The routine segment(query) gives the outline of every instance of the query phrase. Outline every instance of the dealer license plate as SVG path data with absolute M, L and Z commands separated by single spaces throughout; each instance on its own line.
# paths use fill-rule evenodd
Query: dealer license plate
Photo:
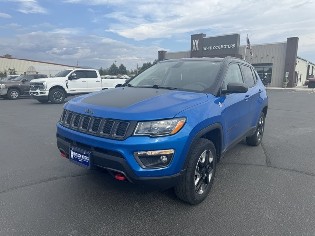
M 90 166 L 90 162 L 91 152 L 86 150 L 75 147 L 70 147 L 70 155 L 69 160 L 77 164 L 86 168 L 89 168 Z

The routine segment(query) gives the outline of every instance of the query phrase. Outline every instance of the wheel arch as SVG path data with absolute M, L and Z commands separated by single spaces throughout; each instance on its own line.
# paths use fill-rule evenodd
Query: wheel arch
M 204 138 L 209 140 L 214 144 L 216 151 L 217 159 L 219 160 L 221 156 L 223 148 L 223 132 L 221 124 L 217 123 L 215 123 L 204 128 L 197 133 L 191 142 L 189 150 L 186 156 L 186 159 L 183 168 L 186 169 L 186 167 L 188 160 L 189 153 L 191 152 L 191 148 L 200 138 Z
M 21 89 L 17 86 L 11 86 L 13 87 L 9 87 L 7 91 L 9 92 L 10 90 L 14 89 L 18 90 L 21 95 L 22 93 Z
M 58 88 L 63 90 L 67 96 L 67 93 L 65 89 L 61 86 L 60 85 L 56 85 L 54 86 L 49 89 L 49 93 L 52 89 L 54 89 Z
M 265 115 L 265 118 L 267 116 L 268 106 L 265 106 L 262 111 Z

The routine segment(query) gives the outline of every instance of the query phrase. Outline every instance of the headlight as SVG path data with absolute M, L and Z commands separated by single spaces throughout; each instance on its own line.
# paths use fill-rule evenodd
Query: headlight
M 154 121 L 142 122 L 138 122 L 137 126 L 134 132 L 134 135 L 138 135 L 159 136 L 163 136 L 175 134 L 183 127 L 187 119 L 183 118 L 176 118 L 174 119 L 164 120 Z
M 42 82 L 42 83 L 38 85 L 38 89 L 41 90 L 45 90 L 47 87 L 47 82 Z
M 6 87 L 6 85 L 4 84 L 0 84 L 0 89 L 2 89 Z

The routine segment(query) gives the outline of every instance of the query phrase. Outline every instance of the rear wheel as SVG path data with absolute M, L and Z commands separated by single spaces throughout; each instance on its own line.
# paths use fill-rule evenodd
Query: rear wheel
M 9 89 L 7 93 L 7 98 L 13 100 L 18 99 L 20 96 L 20 91 L 17 89 L 16 89 L 12 88 L 14 89 Z
M 247 137 L 246 140 L 247 144 L 251 146 L 257 146 L 261 143 L 263 136 L 264 132 L 265 120 L 265 115 L 262 111 L 258 122 L 256 128 L 255 133 L 251 136 Z
M 53 88 L 55 89 L 51 89 L 51 91 L 49 93 L 49 99 L 52 103 L 57 104 L 63 103 L 66 96 L 66 94 L 64 90 L 60 88 Z
M 193 205 L 198 204 L 204 200 L 210 192 L 214 179 L 216 167 L 216 152 L 214 144 L 210 141 L 206 139 L 201 138 L 192 146 L 188 156 L 188 160 L 185 173 L 178 184 L 175 188 L 175 192 L 178 198 Z

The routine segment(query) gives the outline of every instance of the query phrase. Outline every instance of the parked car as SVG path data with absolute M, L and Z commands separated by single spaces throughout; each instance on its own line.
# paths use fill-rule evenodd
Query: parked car
M 4 98 L 13 99 L 11 100 L 17 99 L 21 96 L 29 96 L 30 85 L 30 81 L 33 79 L 40 78 L 47 78 L 47 75 L 41 74 L 30 74 L 28 75 L 22 75 L 10 80 L 6 81 L 0 81 L 0 96 Z
M 92 69 L 69 69 L 60 72 L 54 77 L 43 79 L 36 79 L 31 81 L 30 95 L 35 99 L 42 103 L 46 103 L 50 101 L 52 103 L 63 103 L 65 98 L 68 96 L 99 91 L 103 89 L 114 88 L 117 83 L 124 83 L 126 79 L 102 79 L 100 75 L 98 70 Z
M 309 86 L 307 87 L 310 88 L 315 88 L 315 79 L 314 75 L 310 75 L 306 81 L 305 85 Z
M 19 76 L 20 75 L 9 75 L 5 77 L 0 79 L 0 81 L 8 81 L 13 79 Z
M 124 86 L 78 97 L 71 100 L 65 104 L 60 120 L 57 124 L 57 144 L 62 156 L 67 158 L 72 162 L 86 168 L 100 167 L 109 171 L 118 180 L 127 180 L 133 183 L 145 184 L 164 189 L 174 187 L 178 198 L 191 204 L 198 204 L 206 198 L 213 184 L 217 163 L 229 149 L 245 138 L 248 145 L 255 146 L 259 145 L 262 141 L 268 106 L 268 99 L 265 88 L 253 66 L 245 61 L 230 57 L 225 58 L 208 58 L 171 60 L 160 62 L 140 74 Z

